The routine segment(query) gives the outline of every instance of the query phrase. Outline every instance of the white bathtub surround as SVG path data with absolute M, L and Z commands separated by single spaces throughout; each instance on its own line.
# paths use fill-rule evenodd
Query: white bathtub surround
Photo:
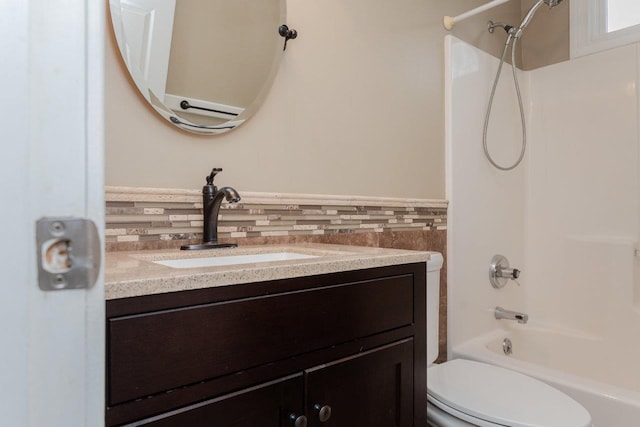
M 453 355 L 475 358 L 465 346 L 475 338 L 493 336 L 504 338 L 507 330 L 528 331 L 514 336 L 514 351 L 528 360 L 521 370 L 552 369 L 540 379 L 568 377 L 580 387 L 559 386 L 591 411 L 596 426 L 635 427 L 640 419 L 640 379 L 635 376 L 640 358 L 640 342 L 634 338 L 640 328 L 640 280 L 637 255 L 640 226 L 640 127 L 638 90 L 640 86 L 639 45 L 632 45 L 531 71 L 521 73 L 527 112 L 528 142 L 524 163 L 514 171 L 506 173 L 491 169 L 481 150 L 482 123 L 491 82 L 499 61 L 451 37 L 446 41 L 451 54 L 447 73 L 447 174 L 450 208 L 448 217 L 449 349 Z M 508 257 L 512 265 L 522 270 L 521 288 L 511 283 L 501 290 L 492 289 L 487 277 L 489 258 L 496 252 Z M 516 327 L 509 321 L 493 319 L 492 312 L 496 305 L 529 314 L 529 324 Z M 515 107 L 512 112 L 493 110 L 491 124 L 507 133 L 519 128 Z M 513 93 L 497 93 L 496 103 L 516 102 Z M 513 84 L 508 73 L 503 73 L 500 85 Z M 500 355 L 490 363 L 504 364 L 506 358 Z M 509 143 L 519 147 L 518 138 Z M 545 331 L 545 340 L 536 338 Z
M 532 308 L 532 317 L 613 340 L 609 345 L 620 349 L 631 344 L 634 348 L 640 344 L 627 338 L 640 329 L 640 317 L 635 307 L 638 285 L 635 273 L 634 251 L 638 242 L 640 211 L 638 113 L 638 86 L 637 45 L 632 45 L 536 70 L 531 73 L 532 141 L 527 164 L 529 179 L 525 190 L 528 196 L 526 248 L 530 283 L 536 283 L 526 291 Z
M 499 171 L 491 166 L 484 156 L 482 144 L 482 132 L 488 99 L 499 62 L 496 58 L 448 35 L 446 47 L 448 69 L 445 73 L 447 158 L 447 197 L 449 201 L 447 246 L 448 250 L 448 282 L 457 284 L 449 290 L 448 311 L 454 315 L 449 317 L 449 345 L 465 341 L 495 328 L 496 322 L 493 318 L 493 309 L 497 306 L 524 312 L 528 309 L 524 292 L 527 282 L 526 269 L 521 281 L 524 287 L 518 287 L 512 282 L 499 291 L 490 286 L 488 273 L 490 261 L 495 254 L 502 254 L 508 258 L 512 267 L 523 269 L 524 216 L 525 196 L 523 191 L 525 179 L 524 168 L 519 167 L 510 172 Z M 521 133 L 519 112 L 510 67 L 505 66 L 496 94 L 488 134 L 488 147 L 498 164 L 512 164 L 520 152 Z M 520 83 L 525 97 L 527 92 L 528 75 L 521 72 Z

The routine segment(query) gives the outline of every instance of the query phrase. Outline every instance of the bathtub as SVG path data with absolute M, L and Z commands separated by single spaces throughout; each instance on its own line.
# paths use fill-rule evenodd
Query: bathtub
M 606 345 L 603 340 L 591 336 L 548 329 L 517 325 L 507 330 L 499 330 L 453 347 L 451 351 L 451 357 L 475 360 L 508 368 L 539 379 L 566 393 L 584 406 L 590 413 L 593 419 L 594 427 L 640 427 L 640 356 L 628 351 L 618 351 L 619 347 Z M 512 355 L 506 355 L 503 350 L 503 341 L 507 337 L 512 342 Z

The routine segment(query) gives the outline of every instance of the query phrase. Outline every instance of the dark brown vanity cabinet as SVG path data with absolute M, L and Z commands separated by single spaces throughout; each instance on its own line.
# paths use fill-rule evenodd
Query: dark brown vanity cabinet
M 305 277 L 113 300 L 107 301 L 107 425 L 191 426 L 322 427 L 337 426 L 405 427 L 426 425 L 426 263 L 415 263 Z

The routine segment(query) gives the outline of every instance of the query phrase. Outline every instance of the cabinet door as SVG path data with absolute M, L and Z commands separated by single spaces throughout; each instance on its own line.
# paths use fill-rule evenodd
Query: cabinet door
M 295 424 L 290 420 L 291 414 L 300 415 L 303 411 L 303 374 L 292 376 L 278 380 L 189 406 L 138 422 L 130 424 L 130 426 L 179 427 L 285 427 Z
M 357 426 L 380 427 L 406 427 L 413 426 L 413 340 L 409 339 L 348 358 L 314 368 L 306 371 L 307 387 L 307 400 L 306 404 L 309 423 L 309 427 L 344 427 Z M 327 417 L 329 410 L 331 415 L 324 421 Z

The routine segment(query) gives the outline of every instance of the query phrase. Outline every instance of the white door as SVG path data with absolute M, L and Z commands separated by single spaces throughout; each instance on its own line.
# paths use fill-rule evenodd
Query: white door
M 36 233 L 36 220 L 45 217 L 79 217 L 93 219 L 103 237 L 103 119 L 104 3 L 84 0 L 1 0 L 0 5 L 0 146 L 0 223 L 2 275 L 0 289 L 0 425 L 16 427 L 29 426 L 100 427 L 104 422 L 104 288 L 102 278 L 90 289 L 43 291 L 38 287 Z
M 146 90 L 150 90 L 157 99 L 164 103 L 170 55 L 176 2 L 172 0 L 119 0 L 110 2 L 110 8 L 111 14 L 120 18 L 112 20 L 122 25 L 114 25 L 114 31 L 124 59 L 135 83 L 146 98 L 151 98 Z

